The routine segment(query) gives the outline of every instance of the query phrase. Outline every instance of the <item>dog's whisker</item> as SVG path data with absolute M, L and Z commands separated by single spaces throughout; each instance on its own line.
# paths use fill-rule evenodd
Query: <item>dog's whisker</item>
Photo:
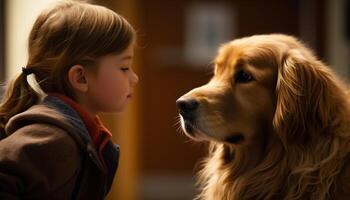
M 175 123 L 174 121 L 173 127 L 177 127 L 177 126 L 181 125 L 181 118 L 178 114 L 178 116 L 174 117 Z
M 188 138 L 183 142 L 186 143 L 193 143 L 193 140 L 189 138 Z
M 175 127 L 179 125 L 181 123 L 180 120 L 178 120 L 174 122 L 173 127 Z
M 180 124 L 176 129 L 177 132 L 183 134 L 184 133 Z

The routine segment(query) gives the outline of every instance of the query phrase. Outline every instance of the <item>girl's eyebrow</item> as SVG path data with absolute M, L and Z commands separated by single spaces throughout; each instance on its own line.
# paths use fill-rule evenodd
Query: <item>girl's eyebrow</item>
M 121 60 L 125 60 L 132 59 L 132 56 L 126 56 L 122 58 L 121 59 Z

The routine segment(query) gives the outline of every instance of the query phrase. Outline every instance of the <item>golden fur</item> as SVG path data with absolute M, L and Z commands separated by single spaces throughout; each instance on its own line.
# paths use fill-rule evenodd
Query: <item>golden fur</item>
M 183 101 L 194 100 L 199 104 L 190 120 L 182 114 L 181 121 L 185 133 L 194 140 L 209 141 L 209 155 L 203 162 L 203 167 L 199 173 L 199 181 L 201 192 L 196 199 L 215 200 L 261 199 L 313 199 L 317 200 L 330 199 L 350 199 L 350 169 L 349 165 L 350 137 L 350 107 L 347 86 L 323 63 L 314 56 L 312 52 L 294 37 L 278 34 L 271 35 L 258 35 L 235 40 L 222 46 L 215 60 L 215 68 L 213 77 L 208 84 L 194 89 L 179 99 Z

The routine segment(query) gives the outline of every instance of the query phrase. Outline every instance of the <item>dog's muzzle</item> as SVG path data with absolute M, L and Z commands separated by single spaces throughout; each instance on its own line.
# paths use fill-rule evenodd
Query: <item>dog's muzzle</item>
M 176 102 L 176 104 L 182 117 L 186 120 L 193 120 L 194 116 L 195 118 L 196 111 L 199 105 L 198 101 L 191 99 L 179 98 Z
M 176 102 L 179 112 L 184 122 L 183 127 L 186 133 L 191 134 L 192 134 L 194 130 L 194 126 L 196 117 L 197 110 L 199 105 L 198 101 L 197 101 L 193 99 L 187 99 L 183 97 L 180 97 Z

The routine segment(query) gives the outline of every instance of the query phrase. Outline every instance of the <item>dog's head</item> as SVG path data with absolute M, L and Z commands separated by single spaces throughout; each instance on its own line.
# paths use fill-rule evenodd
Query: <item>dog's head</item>
M 309 50 L 293 37 L 284 35 L 274 34 L 270 35 L 259 35 L 235 40 L 224 45 L 220 48 L 215 60 L 214 76 L 207 84 L 192 90 L 178 99 L 177 104 L 181 118 L 181 124 L 186 134 L 191 138 L 197 140 L 211 140 L 239 145 L 256 141 L 262 141 L 274 135 L 285 141 L 291 139 L 295 142 L 304 142 L 309 139 L 309 134 L 316 132 L 315 127 L 322 129 L 327 128 L 331 120 L 334 109 L 334 100 L 339 89 L 333 84 L 332 73 L 319 61 L 315 58 Z

